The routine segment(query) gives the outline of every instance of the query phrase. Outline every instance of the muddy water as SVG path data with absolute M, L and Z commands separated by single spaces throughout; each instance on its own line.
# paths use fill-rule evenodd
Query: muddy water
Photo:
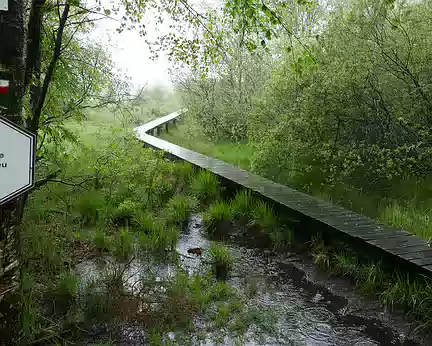
M 251 331 L 246 337 L 248 345 L 354 345 L 358 346 L 375 345 L 413 345 L 417 344 L 403 339 L 389 328 L 381 325 L 377 320 L 358 317 L 347 314 L 348 308 L 348 302 L 345 298 L 332 294 L 327 290 L 320 290 L 313 284 L 305 280 L 304 272 L 296 268 L 292 262 L 292 254 L 273 253 L 240 245 L 234 240 L 226 244 L 235 259 L 233 268 L 228 282 L 240 290 L 246 291 L 252 282 L 256 289 L 256 293 L 247 304 L 251 307 L 257 307 L 267 309 L 273 312 L 274 321 L 269 335 Z M 193 247 L 209 248 L 209 241 L 203 234 L 202 220 L 198 217 L 193 217 L 190 222 L 189 226 L 182 236 L 178 248 L 179 253 L 187 255 L 187 249 Z M 193 259 L 184 259 L 183 263 L 191 270 L 199 270 L 199 260 Z M 231 344 L 230 340 L 225 340 L 224 344 Z
M 247 293 L 253 286 L 254 294 L 248 295 L 247 308 L 269 311 L 265 331 L 253 325 L 249 329 L 243 341 L 246 345 L 351 345 L 356 346 L 377 345 L 421 345 L 403 337 L 401 331 L 383 324 L 377 318 L 361 316 L 371 316 L 367 312 L 369 306 L 363 306 L 364 314 L 358 311 L 355 315 L 350 314 L 350 304 L 347 299 L 307 280 L 304 271 L 297 268 L 293 254 L 287 253 L 274 253 L 268 250 L 258 249 L 232 237 L 226 244 L 234 258 L 234 263 L 228 282 L 241 291 Z M 187 249 L 197 247 L 208 249 L 211 243 L 204 233 L 201 217 L 194 216 L 181 236 L 177 249 L 180 254 L 182 266 L 190 273 L 206 271 L 205 263 L 207 259 L 205 255 L 201 257 L 187 254 Z M 136 284 L 142 276 L 151 272 L 159 280 L 168 278 L 176 271 L 173 265 L 154 264 L 143 260 L 132 261 L 130 268 L 125 274 L 129 291 L 139 289 Z M 111 260 L 105 259 L 101 261 L 87 261 L 80 264 L 77 268 L 83 280 L 98 276 Z M 206 342 L 196 340 L 196 344 L 213 345 L 215 339 L 226 334 L 222 330 L 206 331 Z M 125 331 L 121 345 L 145 344 L 145 342 L 128 342 L 128 338 L 137 334 L 144 336 L 143 331 Z M 225 345 L 235 345 L 238 341 L 226 336 L 219 343 Z M 166 337 L 176 344 L 176 335 L 172 333 Z

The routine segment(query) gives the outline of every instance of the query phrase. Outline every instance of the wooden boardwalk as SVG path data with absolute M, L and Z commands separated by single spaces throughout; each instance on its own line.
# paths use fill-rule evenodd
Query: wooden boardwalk
M 144 141 L 146 145 L 169 153 L 176 158 L 189 162 L 195 166 L 211 171 L 219 176 L 252 190 L 290 209 L 330 227 L 335 230 L 364 243 L 391 256 L 395 256 L 399 260 L 422 273 L 432 278 L 432 249 L 425 240 L 404 230 L 399 230 L 378 224 L 373 220 L 343 208 L 318 199 L 283 185 L 274 182 L 239 168 L 230 164 L 201 154 L 168 142 L 148 134 L 153 132 L 153 130 L 171 122 L 181 115 L 181 111 L 157 119 L 135 129 L 138 139 Z

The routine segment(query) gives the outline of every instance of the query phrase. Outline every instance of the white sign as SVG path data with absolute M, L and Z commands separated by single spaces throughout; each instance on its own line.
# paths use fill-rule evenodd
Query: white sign
M 0 10 L 3 11 L 8 11 L 8 0 L 0 0 Z
M 31 133 L 18 127 L 4 118 L 0 117 L 0 205 L 5 203 L 11 199 L 16 197 L 32 188 L 34 184 L 35 154 L 35 136 Z

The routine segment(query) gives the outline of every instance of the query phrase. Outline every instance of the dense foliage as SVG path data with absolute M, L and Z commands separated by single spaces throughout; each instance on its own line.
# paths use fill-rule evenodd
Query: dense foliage
M 382 199 L 396 200 L 403 204 L 409 201 L 427 213 L 427 206 L 423 203 L 431 193 L 430 174 L 432 170 L 431 91 L 432 84 L 430 51 L 431 47 L 432 2 L 426 1 L 340 1 L 320 4 L 300 2 L 287 6 L 299 16 L 287 16 L 285 10 L 274 4 L 274 14 L 289 30 L 273 27 L 274 35 L 264 42 L 270 54 L 252 52 L 244 61 L 235 54 L 228 55 L 215 73 L 207 74 L 196 71 L 187 78 L 179 76 L 179 87 L 186 92 L 186 103 L 190 110 L 188 124 L 205 135 L 215 141 L 236 141 L 248 139 L 255 149 L 250 169 L 270 178 L 319 195 L 325 196 L 376 217 Z M 232 39 L 225 40 L 228 47 L 242 44 L 240 36 L 235 44 Z M 250 52 L 250 48 L 243 45 L 242 52 Z

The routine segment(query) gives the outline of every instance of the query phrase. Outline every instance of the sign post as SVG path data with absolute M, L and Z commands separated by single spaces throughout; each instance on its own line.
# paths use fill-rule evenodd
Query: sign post
M 0 205 L 1 205 L 31 189 L 34 185 L 35 179 L 35 135 L 21 128 L 4 118 L 0 116 Z

